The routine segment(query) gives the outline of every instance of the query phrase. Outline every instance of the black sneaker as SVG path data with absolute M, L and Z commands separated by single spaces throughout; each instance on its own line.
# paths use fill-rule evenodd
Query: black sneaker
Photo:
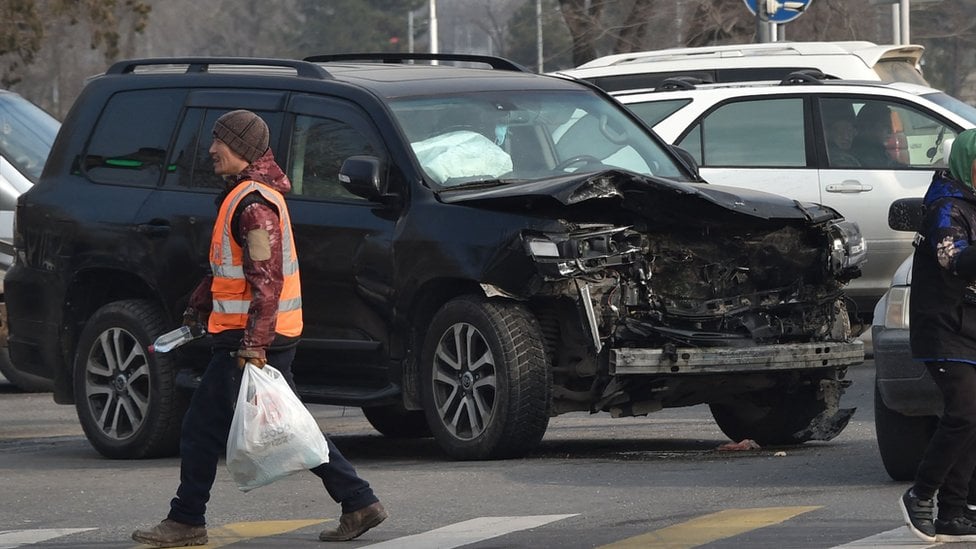
M 946 520 L 940 519 L 936 519 L 934 523 L 936 535 L 935 540 L 939 542 L 976 542 L 976 525 L 963 515 Z
M 936 528 L 933 521 L 934 509 L 934 501 L 931 499 L 923 499 L 916 497 L 910 488 L 903 494 L 899 500 L 899 505 L 906 523 L 910 531 L 920 539 L 927 542 L 932 542 L 936 541 Z

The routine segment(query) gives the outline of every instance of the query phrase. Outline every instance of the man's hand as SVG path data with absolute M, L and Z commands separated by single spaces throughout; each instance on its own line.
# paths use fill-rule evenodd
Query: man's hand
M 191 328 L 195 328 L 200 324 L 199 313 L 195 308 L 191 307 L 187 307 L 183 314 L 182 321 L 183 325 Z
M 267 363 L 266 357 L 264 349 L 256 348 L 250 349 L 239 349 L 236 354 L 237 358 L 237 364 L 239 368 L 243 369 L 247 363 L 253 364 L 260 369 L 264 367 Z

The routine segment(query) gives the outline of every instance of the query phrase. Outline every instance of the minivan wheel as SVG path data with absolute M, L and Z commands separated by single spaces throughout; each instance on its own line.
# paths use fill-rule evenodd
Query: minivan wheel
M 914 481 L 916 471 L 930 439 L 934 433 L 938 423 L 938 416 L 907 416 L 887 407 L 884 402 L 877 385 L 875 385 L 874 396 L 874 417 L 877 444 L 884 468 L 890 477 L 896 481 Z
M 710 409 L 714 419 L 721 430 L 734 442 L 750 438 L 762 446 L 792 445 L 806 442 L 807 439 L 797 435 L 809 426 L 811 421 L 827 409 L 827 404 L 818 394 L 816 385 L 805 385 L 794 391 L 787 391 L 777 388 L 742 395 L 733 400 L 710 404 Z
M 151 342 L 165 331 L 166 322 L 162 310 L 152 302 L 144 300 L 124 300 L 105 305 L 94 313 L 81 333 L 76 353 L 74 369 L 74 390 L 77 414 L 87 438 L 97 451 L 108 458 L 148 458 L 177 454 L 181 421 L 187 405 L 186 395 L 175 387 L 176 360 L 168 354 L 150 354 L 147 349 Z
M 484 300 L 472 296 L 458 298 L 446 303 L 433 318 L 423 347 L 422 358 L 422 398 L 430 429 L 439 444 L 451 458 L 463 460 L 510 458 L 524 455 L 539 443 L 548 425 L 551 391 L 551 375 L 542 342 L 543 337 L 537 320 L 524 305 L 504 300 Z

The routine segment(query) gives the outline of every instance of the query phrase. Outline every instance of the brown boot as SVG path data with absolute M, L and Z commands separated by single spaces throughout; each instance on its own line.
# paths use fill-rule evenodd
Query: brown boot
M 324 530 L 319 537 L 319 541 L 347 541 L 358 537 L 370 529 L 378 525 L 389 516 L 380 502 L 375 502 L 367 507 L 341 515 L 338 528 L 334 530 Z
M 208 543 L 207 530 L 205 526 L 184 524 L 170 519 L 165 519 L 159 524 L 147 530 L 136 530 L 132 535 L 132 539 L 140 543 L 157 547 L 178 547 L 204 545 Z

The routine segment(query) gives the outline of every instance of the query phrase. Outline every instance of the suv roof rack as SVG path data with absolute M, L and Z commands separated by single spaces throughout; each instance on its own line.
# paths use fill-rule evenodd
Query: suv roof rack
M 828 75 L 817 69 L 806 69 L 802 70 L 796 71 L 790 73 L 780 81 L 780 85 L 811 84 L 820 84 L 827 79 L 833 79 L 834 77 Z
M 375 52 L 373 53 L 342 53 L 318 55 L 306 57 L 303 61 L 320 63 L 338 61 L 380 61 L 384 63 L 401 64 L 407 61 L 423 60 L 454 61 L 488 64 L 493 70 L 506 70 L 520 72 L 531 72 L 526 68 L 507 59 L 495 56 L 473 54 L 451 53 L 431 53 L 419 52 L 409 53 Z
M 691 90 L 700 84 L 711 84 L 711 81 L 692 76 L 674 76 L 662 80 L 654 89 L 654 91 Z
M 194 57 L 172 57 L 135 59 L 119 61 L 110 66 L 105 74 L 126 74 L 135 72 L 138 67 L 169 65 L 187 65 L 185 73 L 204 73 L 209 71 L 211 65 L 266 67 L 280 67 L 294 69 L 299 77 L 322 79 L 329 79 L 333 77 L 322 67 L 307 61 L 286 59 L 266 58 L 220 57 Z

